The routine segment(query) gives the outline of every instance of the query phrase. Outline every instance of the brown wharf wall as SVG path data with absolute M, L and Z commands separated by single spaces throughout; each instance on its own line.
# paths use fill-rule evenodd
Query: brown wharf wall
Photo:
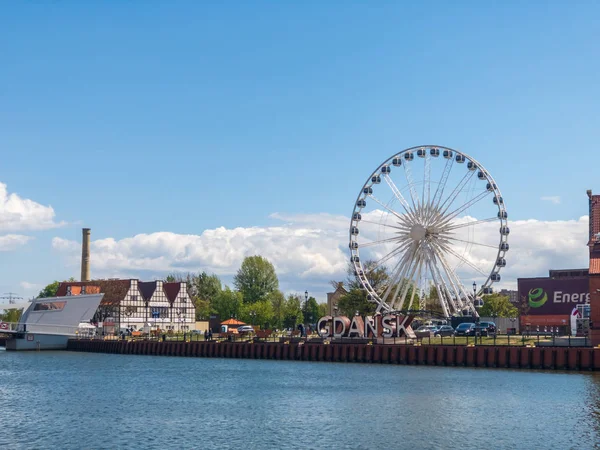
M 600 348 L 534 347 L 519 347 L 485 346 L 471 347 L 446 345 L 442 346 L 371 345 L 361 344 L 336 344 L 258 343 L 121 341 L 70 340 L 68 350 L 74 351 L 123 354 L 195 357 L 214 357 L 309 361 L 354 362 L 396 364 L 483 367 L 570 370 L 600 370 Z

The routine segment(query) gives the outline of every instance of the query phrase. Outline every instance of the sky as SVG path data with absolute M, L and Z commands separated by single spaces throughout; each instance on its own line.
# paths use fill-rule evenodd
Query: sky
M 459 149 L 479 160 L 497 181 L 509 212 L 511 249 L 503 275 L 503 287 L 514 288 L 518 277 L 544 276 L 550 268 L 587 267 L 587 188 L 600 192 L 597 169 L 600 165 L 599 134 L 600 5 L 594 1 L 558 2 L 340 2 L 220 2 L 168 1 L 87 2 L 38 0 L 0 4 L 0 291 L 31 297 L 49 282 L 79 276 L 81 227 L 92 228 L 92 276 L 155 279 L 172 272 L 207 270 L 230 282 L 245 255 L 262 254 L 275 264 L 284 292 L 310 292 L 323 302 L 331 280 L 345 277 L 349 216 L 366 178 L 386 159 L 409 146 L 433 144 Z

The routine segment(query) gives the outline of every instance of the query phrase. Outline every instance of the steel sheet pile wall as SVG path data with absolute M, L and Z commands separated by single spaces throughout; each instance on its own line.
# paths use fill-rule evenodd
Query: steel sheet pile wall
M 67 349 L 73 351 L 124 354 L 193 357 L 213 357 L 307 361 L 344 362 L 453 366 L 568 370 L 600 370 L 600 348 L 531 347 L 481 346 L 476 347 L 454 346 L 421 346 L 346 344 L 246 343 L 126 341 L 71 340 Z

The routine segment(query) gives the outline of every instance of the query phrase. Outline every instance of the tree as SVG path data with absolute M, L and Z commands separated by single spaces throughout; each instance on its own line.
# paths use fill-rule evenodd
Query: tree
M 214 300 L 211 306 L 212 310 L 219 315 L 222 321 L 226 320 L 232 316 L 239 316 L 242 304 L 242 298 L 241 293 L 232 290 L 228 287 L 220 292 Z
M 241 292 L 244 303 L 255 303 L 258 301 L 267 299 L 268 296 L 279 289 L 279 284 L 274 267 L 267 259 L 257 255 L 255 256 L 246 257 L 234 278 L 234 284 L 237 290 Z
M 303 322 L 303 316 L 300 297 L 296 295 L 289 295 L 286 301 L 284 309 L 284 313 L 283 328 L 289 328 L 296 329 L 297 325 Z
M 302 309 L 303 313 L 303 317 L 304 323 L 309 324 L 315 323 L 319 318 L 319 312 L 318 305 L 314 297 L 309 297 L 307 301 L 304 302 Z
M 11 323 L 15 323 L 19 321 L 20 318 L 22 313 L 22 309 L 7 309 L 3 311 L 5 312 L 1 314 L 0 315 L 0 321 Z
M 240 317 L 244 322 L 260 326 L 263 328 L 267 328 L 271 326 L 273 317 L 273 307 L 271 302 L 268 299 L 259 301 L 252 304 L 247 303 L 242 305 Z
M 55 297 L 57 293 L 59 286 L 60 282 L 59 281 L 55 281 L 49 284 L 40 291 L 38 295 L 38 298 L 42 298 Z
M 502 296 L 498 294 L 492 294 L 483 296 L 483 305 L 479 310 L 479 315 L 485 317 L 515 317 L 518 315 L 518 311 L 516 307 L 510 303 L 508 296 Z
M 327 303 L 321 303 L 319 304 L 318 305 L 318 318 L 324 317 L 330 315 L 331 313 L 329 310 L 329 308 Z
M 197 274 L 188 273 L 186 274 L 175 273 L 169 274 L 166 278 L 166 282 L 186 282 L 188 293 L 192 299 L 196 310 L 196 320 L 206 319 L 210 314 L 211 304 L 222 290 L 221 281 L 218 276 L 214 274 L 210 275 L 204 271 Z
M 280 291 L 274 291 L 269 297 L 269 301 L 271 302 L 273 313 L 272 322 L 272 326 L 277 329 L 281 329 L 285 326 L 283 325 L 285 314 L 285 308 L 286 302 L 284 294 Z

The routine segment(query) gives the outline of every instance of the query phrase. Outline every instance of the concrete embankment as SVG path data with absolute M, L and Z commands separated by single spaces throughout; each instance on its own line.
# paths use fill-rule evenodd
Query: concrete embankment
M 394 364 L 482 367 L 569 370 L 600 370 L 600 348 L 574 347 L 529 347 L 481 346 L 473 347 L 442 345 L 413 346 L 409 345 L 378 345 L 362 344 L 284 343 L 256 342 L 252 343 L 208 342 L 106 341 L 81 339 L 69 341 L 68 350 L 86 352 L 145 355 L 195 357 L 212 357 L 308 361 L 377 363 Z

